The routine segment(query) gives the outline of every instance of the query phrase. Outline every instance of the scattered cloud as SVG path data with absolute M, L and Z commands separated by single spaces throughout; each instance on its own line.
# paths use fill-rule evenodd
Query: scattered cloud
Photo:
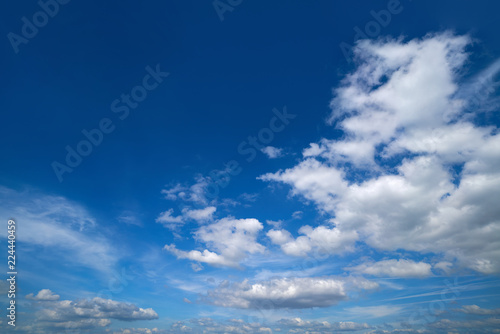
M 54 301 L 59 300 L 60 296 L 53 293 L 51 290 L 47 289 L 42 289 L 35 295 L 32 293 L 26 295 L 26 299 L 38 301 Z
M 310 321 L 301 319 L 297 317 L 298 318 L 282 319 L 279 322 L 279 324 L 290 332 L 295 333 L 329 333 L 345 331 L 356 331 L 369 329 L 371 328 L 368 324 L 364 323 L 348 322 L 339 322 L 317 321 Z
M 186 251 L 178 250 L 174 244 L 166 245 L 165 249 L 181 259 L 189 259 L 193 261 L 206 263 L 215 266 L 219 266 L 239 268 L 242 260 L 249 254 L 260 253 L 264 252 L 265 247 L 256 241 L 258 234 L 263 228 L 262 223 L 255 219 L 235 219 L 230 217 L 217 220 L 216 222 L 202 226 L 195 232 L 195 239 L 209 247 L 201 251 L 196 250 Z
M 482 315 L 500 315 L 500 308 L 494 309 L 485 309 L 480 307 L 476 305 L 466 305 L 457 311 L 462 312 L 467 314 Z
M 415 262 L 411 260 L 399 259 L 400 260 L 393 259 L 376 262 L 366 263 L 345 269 L 351 271 L 376 276 L 383 276 L 405 278 L 423 278 L 432 275 L 431 269 L 431 265 L 423 262 Z
M 216 211 L 216 207 L 210 206 L 202 209 L 192 209 L 186 208 L 182 209 L 182 214 L 177 216 L 174 215 L 174 210 L 172 209 L 162 212 L 156 220 L 157 223 L 161 223 L 165 227 L 173 231 L 178 230 L 182 226 L 189 220 L 198 222 L 199 223 L 204 223 L 213 220 L 213 215 Z
M 271 146 L 268 146 L 261 149 L 261 151 L 265 154 L 266 154 L 269 159 L 273 159 L 281 157 L 284 155 L 282 149 Z
M 292 213 L 292 219 L 302 219 L 303 213 L 302 211 L 296 211 Z
M 276 221 L 270 220 L 266 220 L 266 223 L 276 229 L 280 229 L 282 227 L 283 223 L 283 221 L 281 220 Z
M 379 318 L 391 315 L 396 314 L 401 311 L 402 307 L 401 306 L 383 305 L 375 306 L 356 307 L 346 308 L 345 311 L 357 317 L 368 318 Z
M 180 226 L 184 225 L 184 221 L 182 216 L 174 216 L 174 211 L 173 209 L 169 209 L 169 210 L 162 212 L 158 218 L 156 220 L 157 223 L 160 223 L 165 227 L 171 230 L 175 230 Z
M 210 206 L 203 209 L 195 209 L 191 210 L 189 209 L 185 209 L 182 211 L 184 216 L 187 218 L 194 220 L 198 222 L 204 222 L 211 221 L 216 210 L 216 207 L 212 206 Z
M 321 212 L 332 216 L 333 228 L 326 232 L 333 236 L 333 246 L 341 240 L 342 249 L 359 240 L 378 250 L 393 251 L 400 249 L 425 253 L 445 254 L 449 259 L 457 259 L 460 265 L 485 274 L 500 273 L 500 208 L 495 202 L 500 196 L 500 139 L 497 126 L 479 125 L 466 107 L 467 95 L 460 89 L 458 73 L 462 71 L 468 54 L 464 49 L 472 42 L 468 36 L 456 36 L 447 32 L 409 41 L 385 39 L 360 41 L 355 48 L 358 66 L 335 91 L 329 122 L 345 133 L 340 139 L 323 139 L 303 151 L 303 159 L 295 167 L 260 176 L 259 180 L 285 183 L 291 186 L 291 194 L 315 203 Z M 300 237 L 282 244 L 282 250 L 291 254 L 305 254 L 311 246 L 313 238 L 306 234 L 305 238 Z M 498 73 L 495 65 L 489 72 Z M 290 248 L 284 247 L 289 242 Z

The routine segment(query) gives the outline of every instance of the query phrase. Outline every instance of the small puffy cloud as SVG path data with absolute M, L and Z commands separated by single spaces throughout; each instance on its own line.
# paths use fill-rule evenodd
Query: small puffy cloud
M 415 262 L 411 260 L 399 259 L 400 260 L 393 259 L 369 263 L 364 263 L 354 267 L 346 268 L 351 271 L 376 276 L 382 276 L 406 278 L 422 278 L 432 275 L 431 269 L 431 265 L 423 262 Z
M 282 149 L 271 146 L 268 146 L 261 149 L 261 151 L 265 154 L 266 154 L 269 159 L 274 159 L 283 156 L 283 151 Z
M 449 334 L 451 330 L 456 330 L 465 329 L 467 333 L 475 333 L 496 333 L 500 325 L 500 318 L 495 318 L 494 317 L 481 320 L 457 321 L 454 320 L 444 319 L 426 325 L 434 332 L 437 330 L 447 330 Z M 478 329 L 482 330 L 479 332 Z
M 183 298 L 183 302 L 190 304 L 192 304 L 192 300 L 191 302 L 188 298 Z
M 446 274 L 447 274 L 451 273 L 453 265 L 454 264 L 446 261 L 442 261 L 433 265 L 433 268 L 436 269 L 440 270 Z
M 176 229 L 183 224 L 184 224 L 184 221 L 182 216 L 175 216 L 173 215 L 174 211 L 173 209 L 169 209 L 169 210 L 162 212 L 156 220 L 157 223 L 160 223 L 165 227 L 171 230 L 175 230 Z
M 339 229 L 322 226 L 314 228 L 306 225 L 299 228 L 299 233 L 303 235 L 294 239 L 288 231 L 284 230 L 270 230 L 267 235 L 273 243 L 279 245 L 284 253 L 288 255 L 299 256 L 307 256 L 310 252 L 315 252 L 323 254 L 339 254 L 353 249 L 352 244 L 357 238 L 356 232 L 345 233 L 341 233 Z
M 261 253 L 265 250 L 265 247 L 256 241 L 258 234 L 263 228 L 262 223 L 255 219 L 235 219 L 230 217 L 221 219 L 213 223 L 200 227 L 195 233 L 195 239 L 205 244 L 208 248 L 201 251 L 196 250 L 186 251 L 177 249 L 175 245 L 166 245 L 165 249 L 181 259 L 189 259 L 193 261 L 202 262 L 215 266 L 219 266 L 239 268 L 241 262 L 248 254 Z
M 198 222 L 204 222 L 209 221 L 213 219 L 213 215 L 216 211 L 216 207 L 212 206 L 210 206 L 203 209 L 198 209 L 188 210 L 190 209 L 183 210 L 183 214 L 186 218 L 194 220 Z
M 47 289 L 42 289 L 35 295 L 32 293 L 26 295 L 26 299 L 38 301 L 54 301 L 59 300 L 60 296 L 53 293 L 51 290 Z
M 96 297 L 89 300 L 82 300 L 74 301 L 66 300 L 54 302 L 46 307 L 36 312 L 38 321 L 62 322 L 86 319 L 112 319 L 128 321 L 141 320 L 150 320 L 159 318 L 157 314 L 152 308 L 144 309 L 131 304 Z
M 379 286 L 376 283 L 361 279 L 329 277 L 302 277 L 298 278 L 277 278 L 266 281 L 251 283 L 247 280 L 241 282 L 231 283 L 227 281 L 222 282 L 216 289 L 209 291 L 205 297 L 207 301 L 215 305 L 226 307 L 249 309 L 255 309 L 271 307 L 277 309 L 285 308 L 292 309 L 298 309 L 318 307 L 326 307 L 337 304 L 339 302 L 348 299 L 349 292 L 358 289 L 373 289 Z
M 96 297 L 92 299 L 73 300 L 59 300 L 59 297 L 47 289 L 43 289 L 35 297 L 32 293 L 26 298 L 41 302 L 34 304 L 35 310 L 34 315 L 36 320 L 30 325 L 31 329 L 28 332 L 58 333 L 64 330 L 97 330 L 110 325 L 112 320 L 130 321 L 149 320 L 158 319 L 158 314 L 151 308 L 141 308 L 133 304 Z

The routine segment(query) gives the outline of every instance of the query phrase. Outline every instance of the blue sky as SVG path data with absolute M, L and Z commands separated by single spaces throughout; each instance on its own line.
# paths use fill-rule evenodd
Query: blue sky
M 0 126 L 0 212 L 2 219 L 0 246 L 6 253 L 2 271 L 7 272 L 7 220 L 14 218 L 17 226 L 17 324 L 15 330 L 3 315 L 2 331 L 28 333 L 324 333 L 340 332 L 367 333 L 490 333 L 500 329 L 500 213 L 498 206 L 500 179 L 499 95 L 500 49 L 497 3 L 456 1 L 331 1 L 273 3 L 241 0 L 148 2 L 43 0 L 4 4 L 2 15 Z M 2 309 L 8 306 L 7 283 L 0 284 Z

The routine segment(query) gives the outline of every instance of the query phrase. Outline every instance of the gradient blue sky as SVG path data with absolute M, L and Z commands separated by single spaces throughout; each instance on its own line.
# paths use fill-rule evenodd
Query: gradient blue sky
M 2 220 L 0 247 L 7 257 L 7 220 L 14 217 L 18 226 L 18 322 L 14 331 L 2 315 L 1 329 L 20 333 L 182 333 L 296 333 L 327 332 L 382 333 L 426 331 L 432 333 L 488 333 L 500 330 L 500 214 L 497 203 L 500 193 L 500 158 L 498 84 L 500 68 L 499 5 L 492 1 L 293 1 L 268 3 L 263 1 L 153 1 L 141 3 L 128 1 L 71 1 L 48 7 L 53 15 L 36 14 L 43 10 L 37 1 L 3 3 L 0 25 L 4 38 L 1 44 L 0 209 Z M 85 131 L 94 133 L 96 144 L 73 166 L 67 166 L 67 150 L 85 150 Z M 25 37 L 34 18 L 43 21 L 32 35 Z M 2 310 L 7 302 L 5 280 L 0 286 Z M 140 101 L 125 101 L 130 94 L 140 97 Z

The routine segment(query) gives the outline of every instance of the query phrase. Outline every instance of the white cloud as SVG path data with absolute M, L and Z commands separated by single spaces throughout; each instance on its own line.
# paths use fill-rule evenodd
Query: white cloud
M 209 200 L 206 195 L 206 191 L 208 186 L 210 182 L 210 178 L 199 175 L 195 177 L 195 183 L 189 186 L 185 186 L 180 184 L 176 184 L 175 186 L 168 188 L 162 190 L 161 193 L 164 194 L 166 199 L 174 201 L 175 200 L 179 200 L 196 203 L 202 205 L 208 204 Z
M 279 229 L 283 225 L 283 221 L 281 220 L 276 221 L 270 220 L 266 220 L 266 223 L 269 225 L 273 226 L 275 228 Z
M 198 222 L 204 222 L 209 221 L 213 219 L 213 215 L 216 211 L 216 207 L 210 206 L 203 209 L 195 209 L 191 210 L 187 209 L 183 210 L 183 212 L 184 216 L 190 219 L 194 220 Z
M 50 290 L 44 289 L 39 292 L 36 297 L 31 294 L 31 299 L 40 302 L 32 305 L 35 307 L 35 320 L 30 326 L 29 332 L 45 333 L 46 330 L 51 333 L 59 332 L 64 329 L 71 330 L 95 330 L 100 328 L 109 326 L 112 320 L 130 321 L 149 320 L 158 319 L 158 314 L 151 308 L 144 309 L 132 304 L 96 297 L 92 299 L 85 299 L 73 301 L 69 300 L 58 301 L 59 296 L 53 294 Z
M 390 315 L 396 314 L 403 308 L 399 306 L 382 305 L 377 306 L 355 307 L 344 309 L 348 312 L 358 317 L 367 318 L 367 317 L 372 318 L 377 318 L 384 317 Z
M 84 207 L 61 196 L 51 196 L 31 190 L 18 191 L 0 186 L 0 215 L 4 217 L 14 217 L 16 221 L 23 226 L 16 231 L 18 240 L 36 246 L 41 246 L 58 254 L 58 261 L 67 264 L 82 265 L 108 274 L 115 265 L 119 257 L 110 244 L 109 240 L 98 233 L 96 221 Z M 6 237 L 8 229 L 0 229 L 0 236 Z
M 415 262 L 411 260 L 400 259 L 400 260 L 391 259 L 372 263 L 366 263 L 346 269 L 355 272 L 376 276 L 384 276 L 406 278 L 410 278 L 414 277 L 421 278 L 432 275 L 431 269 L 431 265 L 423 262 Z
M 350 292 L 359 289 L 373 289 L 379 286 L 375 283 L 363 279 L 328 277 L 297 277 L 295 278 L 277 278 L 252 284 L 245 280 L 240 283 L 230 283 L 227 281 L 222 282 L 219 287 L 208 292 L 206 297 L 207 301 L 219 306 L 248 309 L 263 309 L 279 309 L 283 308 L 296 309 L 330 306 L 347 299 Z
M 242 260 L 249 254 L 260 253 L 264 252 L 265 247 L 256 241 L 258 233 L 263 229 L 262 223 L 255 219 L 235 219 L 230 217 L 221 219 L 213 223 L 200 227 L 195 233 L 195 239 L 203 243 L 209 248 L 202 251 L 195 250 L 187 251 L 178 250 L 175 245 L 166 245 L 165 249 L 181 259 L 189 259 L 193 261 L 202 262 L 216 266 L 239 267 Z
M 402 249 L 426 253 L 444 253 L 448 259 L 457 258 L 459 265 L 484 273 L 500 272 L 500 207 L 496 203 L 500 195 L 500 137 L 497 126 L 480 126 L 474 123 L 473 114 L 465 110 L 467 95 L 460 89 L 458 75 L 467 57 L 466 46 L 471 42 L 468 37 L 444 33 L 406 42 L 395 40 L 361 41 L 355 49 L 359 63 L 355 72 L 347 76 L 340 87 L 335 90 L 330 121 L 346 134 L 338 140 L 324 139 L 303 151 L 304 159 L 294 167 L 261 176 L 261 180 L 287 183 L 292 187 L 291 195 L 299 195 L 316 204 L 321 211 L 334 217 L 331 221 L 338 236 L 334 242 L 343 237 L 357 235 L 351 242 L 362 241 L 374 248 L 391 251 Z M 310 247 L 309 242 L 298 243 L 299 237 L 290 252 L 303 253 Z M 500 69 L 493 67 L 489 71 L 496 74 Z
M 133 212 L 129 211 L 125 211 L 116 219 L 121 222 L 128 225 L 133 225 L 141 227 L 143 227 L 143 223 L 142 222 Z
M 468 314 L 481 315 L 500 315 L 500 308 L 494 309 L 485 309 L 480 307 L 476 305 L 465 305 L 460 309 L 458 311 Z
M 323 254 L 339 254 L 344 252 L 353 250 L 352 244 L 357 239 L 357 235 L 354 231 L 341 233 L 339 229 L 322 226 L 314 228 L 306 225 L 299 228 L 299 233 L 303 235 L 294 239 L 288 231 L 284 230 L 270 230 L 267 235 L 273 243 L 279 245 L 285 254 L 296 256 L 305 256 L 312 252 Z
M 303 213 L 302 211 L 296 211 L 292 213 L 292 219 L 302 219 Z
M 174 211 L 173 209 L 169 209 L 169 210 L 162 212 L 158 218 L 156 220 L 157 223 L 160 223 L 165 227 L 169 229 L 174 230 L 178 228 L 180 226 L 184 224 L 184 220 L 182 216 L 174 216 Z
M 495 333 L 500 325 L 500 318 L 489 318 L 482 320 L 456 321 L 447 319 L 443 319 L 433 323 L 430 323 L 428 326 L 434 331 L 437 329 L 445 330 L 449 330 L 466 329 L 472 329 L 475 333 L 480 328 L 482 333 Z M 468 330 L 467 333 L 471 333 Z
M 60 296 L 53 293 L 51 290 L 47 289 L 41 289 L 35 296 L 32 292 L 25 297 L 30 300 L 41 301 L 54 301 L 59 300 Z
M 158 318 L 158 314 L 151 308 L 146 309 L 140 308 L 132 304 L 126 303 L 96 297 L 89 300 L 85 299 L 76 301 L 65 300 L 50 303 L 44 308 L 36 312 L 38 321 L 62 322 L 86 319 L 112 319 L 128 321 L 141 320 L 150 320 Z
M 273 159 L 278 158 L 283 156 L 283 151 L 282 149 L 271 146 L 268 146 L 261 149 L 261 151 L 265 154 L 266 154 L 269 159 Z

